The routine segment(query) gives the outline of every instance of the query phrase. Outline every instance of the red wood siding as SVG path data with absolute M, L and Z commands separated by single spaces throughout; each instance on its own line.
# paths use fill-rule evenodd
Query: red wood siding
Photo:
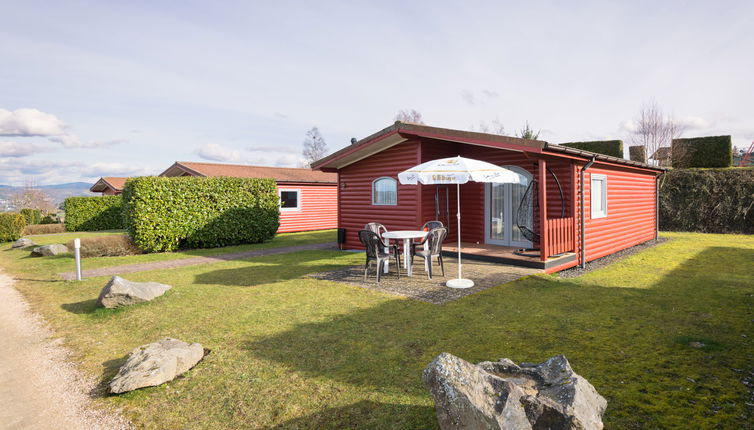
M 641 173 L 618 168 L 608 168 L 595 164 L 584 174 L 585 202 L 585 225 L 586 261 L 591 261 L 654 238 L 656 225 L 656 186 L 655 175 L 651 173 Z M 593 173 L 605 175 L 607 179 L 607 217 L 591 219 L 591 177 Z
M 345 249 L 362 249 L 357 233 L 369 222 L 379 222 L 385 225 L 388 230 L 415 230 L 421 226 L 419 213 L 421 206 L 416 204 L 420 199 L 421 185 L 397 185 L 398 204 L 394 206 L 372 205 L 372 182 L 379 177 L 386 176 L 396 179 L 398 173 L 420 163 L 420 147 L 418 142 L 408 141 L 395 146 L 339 170 L 339 197 L 340 227 L 346 229 L 346 238 Z
M 337 206 L 338 193 L 336 184 L 318 185 L 289 185 L 279 184 L 278 189 L 300 190 L 300 211 L 280 211 L 280 226 L 277 233 L 305 231 L 337 228 Z

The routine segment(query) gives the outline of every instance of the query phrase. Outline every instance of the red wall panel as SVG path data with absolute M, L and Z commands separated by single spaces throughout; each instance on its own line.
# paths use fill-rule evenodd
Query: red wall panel
M 315 185 L 311 184 L 301 185 L 292 185 L 278 184 L 278 189 L 300 190 L 300 211 L 280 211 L 280 226 L 277 233 L 317 230 L 336 228 L 338 224 L 337 205 L 338 193 L 337 184 Z

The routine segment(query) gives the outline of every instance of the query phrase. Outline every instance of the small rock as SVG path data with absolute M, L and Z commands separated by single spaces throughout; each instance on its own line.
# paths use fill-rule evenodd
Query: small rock
M 607 406 L 607 402 L 586 379 L 575 373 L 564 356 L 555 356 L 541 364 L 525 363 L 517 365 L 508 359 L 502 359 L 497 362 L 484 362 L 474 365 L 450 354 L 442 353 L 423 372 L 423 381 L 433 396 L 440 429 L 508 429 L 597 430 L 603 428 L 602 417 Z
M 23 248 L 33 246 L 37 245 L 30 239 L 26 238 L 20 238 L 12 244 L 12 248 Z
M 689 343 L 689 347 L 690 346 L 694 348 L 700 349 L 705 347 L 705 344 L 702 342 L 697 341 L 693 341 Z
M 154 282 L 135 282 L 129 281 L 118 276 L 113 276 L 101 291 L 97 300 L 97 305 L 107 308 L 115 308 L 134 304 L 149 301 L 164 294 L 172 286 Z
M 177 339 L 165 338 L 156 342 L 138 347 L 130 353 L 125 364 L 120 368 L 118 373 L 109 384 L 110 392 L 115 394 L 122 393 L 145 387 L 156 386 L 174 379 L 194 367 L 204 356 L 204 350 L 201 344 L 197 343 L 188 344 Z
M 46 245 L 34 248 L 31 253 L 32 256 L 54 256 L 70 252 L 64 244 L 53 244 L 51 245 Z

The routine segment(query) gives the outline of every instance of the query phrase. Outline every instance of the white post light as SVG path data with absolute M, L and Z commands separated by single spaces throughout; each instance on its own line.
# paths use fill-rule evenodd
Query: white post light
M 81 244 L 79 238 L 75 238 L 74 241 L 74 251 L 76 267 L 76 278 L 77 282 L 82 280 L 82 276 L 80 256 L 80 248 Z

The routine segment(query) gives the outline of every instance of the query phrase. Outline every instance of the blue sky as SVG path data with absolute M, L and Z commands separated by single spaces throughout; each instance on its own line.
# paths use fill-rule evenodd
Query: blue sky
M 736 145 L 747 146 L 754 138 L 754 29 L 754 2 L 408 2 L 223 2 L 159 1 L 99 2 L 80 1 L 40 2 L 3 2 L 0 30 L 0 183 L 20 185 L 29 180 L 42 184 L 92 180 L 98 177 L 159 173 L 175 161 L 221 161 L 268 165 L 297 166 L 306 130 L 318 125 L 331 152 L 389 125 L 399 109 L 416 108 L 430 125 L 462 129 L 498 119 L 512 136 L 527 120 L 550 142 L 614 138 L 630 139 L 630 123 L 644 103 L 653 100 L 687 126 L 685 136 L 732 134 Z

